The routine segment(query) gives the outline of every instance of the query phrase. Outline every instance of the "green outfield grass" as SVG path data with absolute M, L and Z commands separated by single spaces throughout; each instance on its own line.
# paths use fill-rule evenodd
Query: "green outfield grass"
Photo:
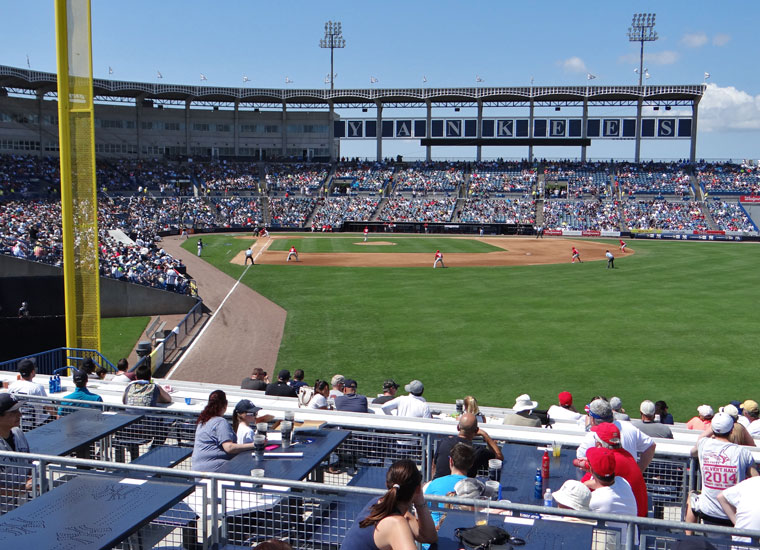
M 634 416 L 642 399 L 666 399 L 678 421 L 693 417 L 699 404 L 723 405 L 731 399 L 760 398 L 751 373 L 757 362 L 760 245 L 738 243 L 666 242 L 633 240 L 628 243 L 637 253 L 616 259 L 617 270 L 606 270 L 604 262 L 517 267 L 455 268 L 434 271 L 429 268 L 353 268 L 277 265 L 258 265 L 248 271 L 242 281 L 289 311 L 277 368 L 305 369 L 307 382 L 339 373 L 358 379 L 360 392 L 371 396 L 380 391 L 382 379 L 391 377 L 403 385 L 415 377 L 424 381 L 428 400 L 449 402 L 471 393 L 484 405 L 511 406 L 517 394 L 528 393 L 545 408 L 554 402 L 559 391 L 570 390 L 581 408 L 594 394 L 617 395 Z M 237 279 L 245 268 L 228 261 L 249 244 L 226 236 L 204 236 L 204 258 Z M 449 242 L 439 246 L 441 239 L 430 236 L 427 249 L 451 251 Z M 194 241 L 185 244 L 191 252 Z
M 140 317 L 106 318 L 101 318 L 101 353 L 110 361 L 115 365 L 119 359 L 128 357 L 133 348 L 135 343 L 140 339 L 142 333 L 146 328 L 151 317 L 145 316 Z
M 269 245 L 269 250 L 282 251 L 288 251 L 291 246 L 295 246 L 299 252 L 306 253 L 428 253 L 434 253 L 438 248 L 446 253 L 481 253 L 503 251 L 503 249 L 483 242 L 470 239 L 461 239 L 441 237 L 413 237 L 393 236 L 387 237 L 381 234 L 369 238 L 367 242 L 390 242 L 394 245 L 367 246 L 363 242 L 363 236 L 329 237 L 311 237 L 276 239 Z

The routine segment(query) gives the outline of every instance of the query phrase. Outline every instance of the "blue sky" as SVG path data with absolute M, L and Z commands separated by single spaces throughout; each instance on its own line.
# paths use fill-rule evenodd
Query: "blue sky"
M 706 158 L 760 158 L 760 79 L 756 67 L 759 3 L 753 0 L 721 2 L 671 0 L 667 2 L 537 1 L 363 1 L 285 2 L 164 0 L 123 2 L 92 0 L 94 76 L 109 79 L 108 66 L 113 67 L 112 79 L 157 82 L 157 71 L 162 72 L 164 83 L 201 84 L 200 74 L 207 76 L 206 86 L 285 87 L 286 76 L 299 88 L 323 87 L 329 68 L 329 51 L 317 47 L 328 19 L 341 21 L 347 48 L 335 51 L 336 88 L 370 87 L 370 76 L 378 79 L 379 88 L 421 87 L 424 75 L 430 88 L 475 86 L 479 75 L 487 86 L 537 85 L 587 85 L 587 72 L 596 75 L 593 85 L 637 84 L 638 44 L 629 42 L 626 33 L 635 12 L 657 12 L 658 41 L 645 44 L 645 65 L 650 75 L 649 84 L 699 84 L 709 71 L 708 90 L 700 106 L 698 156 Z M 0 35 L 0 63 L 26 68 L 28 55 L 32 69 L 55 72 L 53 0 L 0 1 L 0 19 L 7 23 Z M 688 156 L 688 142 L 665 143 L 660 140 L 642 143 L 643 158 L 675 158 Z M 633 157 L 633 141 L 596 141 L 589 150 L 591 158 Z M 425 154 L 416 141 L 385 141 L 384 154 L 417 157 Z M 343 142 L 344 155 L 375 156 L 375 142 Z M 435 148 L 435 157 L 473 157 L 475 148 Z M 485 156 L 523 157 L 527 148 L 485 148 Z M 537 156 L 577 157 L 580 149 L 536 148 Z M 345 110 L 341 116 L 373 116 Z M 629 115 L 634 111 L 618 109 L 611 112 Z M 386 117 L 403 114 L 386 109 Z

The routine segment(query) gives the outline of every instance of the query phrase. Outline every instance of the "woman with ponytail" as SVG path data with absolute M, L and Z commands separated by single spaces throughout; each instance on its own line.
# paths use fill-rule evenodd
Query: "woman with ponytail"
M 386 476 L 386 486 L 388 490 L 381 498 L 370 501 L 358 515 L 352 527 L 347 533 L 340 550 L 416 550 L 415 542 L 432 543 L 437 542 L 437 532 L 422 491 L 422 477 L 415 463 L 410 460 L 399 460 L 390 467 Z
M 226 411 L 228 403 L 225 392 L 216 389 L 209 396 L 208 403 L 198 417 L 192 460 L 192 469 L 198 471 L 217 471 L 229 460 L 235 455 L 241 452 L 254 449 L 254 443 L 238 444 L 236 435 L 223 415 Z

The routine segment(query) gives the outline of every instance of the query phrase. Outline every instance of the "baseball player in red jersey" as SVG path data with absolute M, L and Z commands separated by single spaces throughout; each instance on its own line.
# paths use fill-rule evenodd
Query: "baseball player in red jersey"
M 620 245 L 620 249 L 622 253 L 625 253 L 626 249 L 626 242 L 622 240 L 619 240 Z
M 295 257 L 295 261 L 299 261 L 298 258 L 298 254 L 296 248 L 293 246 L 291 246 L 286 260 L 288 263 L 291 259 L 291 257 Z
M 445 266 L 443 260 L 443 254 L 439 251 L 441 250 L 437 250 L 435 254 L 435 258 L 433 268 L 435 269 L 438 263 L 440 263 L 441 267 L 445 268 Z
M 582 260 L 580 258 L 579 252 L 576 247 L 572 246 L 572 259 L 571 263 L 575 263 L 576 259 L 577 259 L 579 263 L 582 263 Z
M 367 242 L 368 238 L 368 235 L 369 231 L 368 226 L 365 226 L 363 233 L 364 237 L 364 242 Z

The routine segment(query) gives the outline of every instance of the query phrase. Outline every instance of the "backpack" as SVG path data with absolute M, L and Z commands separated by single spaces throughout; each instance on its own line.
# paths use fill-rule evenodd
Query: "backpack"
M 513 545 L 522 545 L 526 542 L 522 539 L 511 537 L 509 533 L 499 527 L 488 525 L 482 525 L 469 528 L 459 528 L 455 530 L 455 535 L 465 548 L 473 550 L 488 550 L 493 546 L 511 550 Z
M 307 385 L 303 385 L 298 390 L 298 405 L 301 409 L 307 407 L 315 392 L 313 387 Z

